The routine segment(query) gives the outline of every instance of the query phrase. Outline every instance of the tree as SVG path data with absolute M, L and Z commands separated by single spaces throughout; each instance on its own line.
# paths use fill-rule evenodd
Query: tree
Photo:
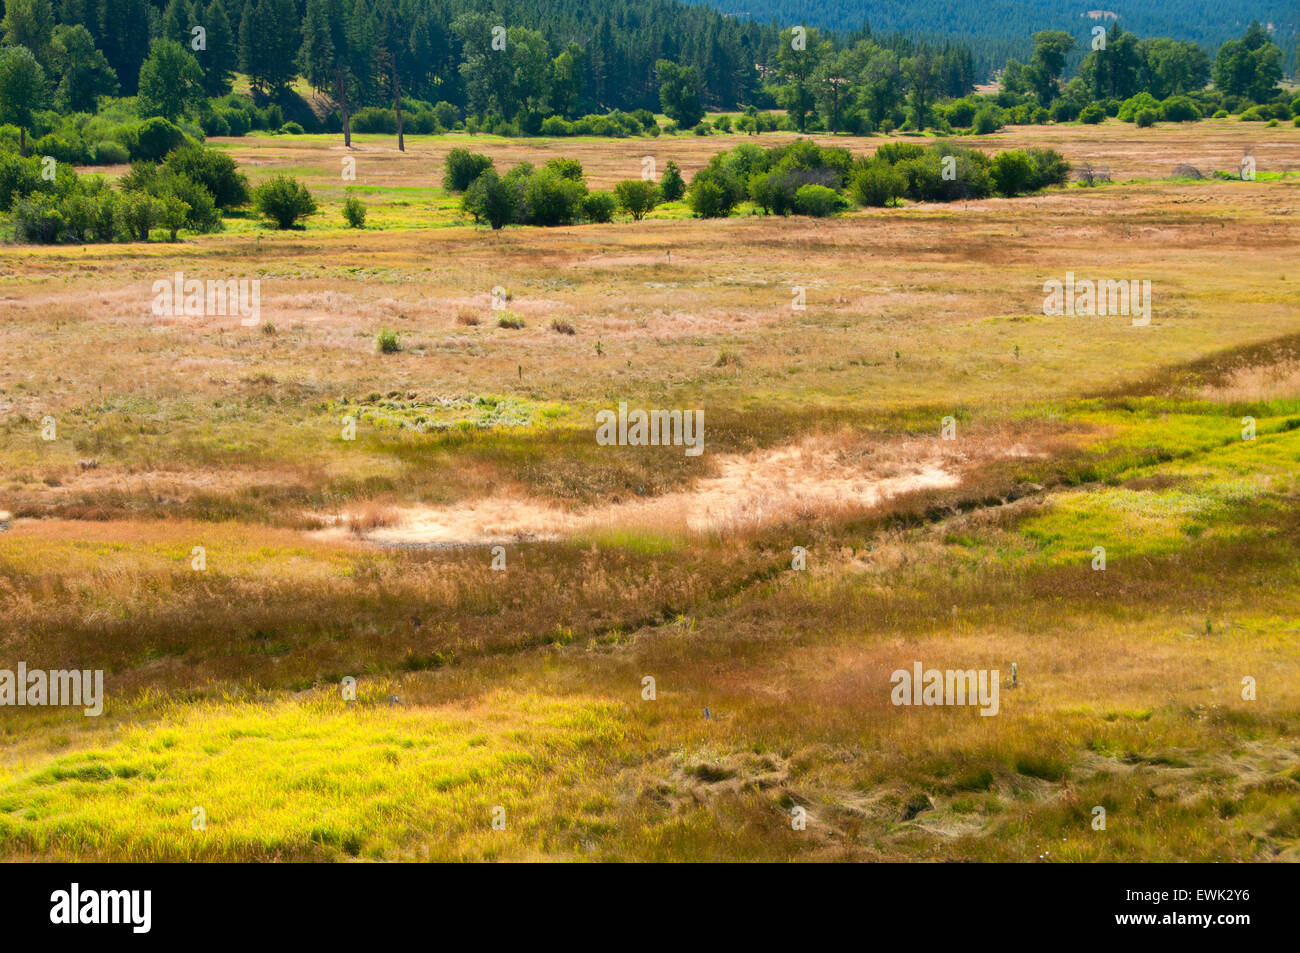
M 206 32 L 205 49 L 195 52 L 204 72 L 204 92 L 211 97 L 221 96 L 230 91 L 232 76 L 238 64 L 238 52 L 235 36 L 223 0 L 212 0 L 203 13 L 201 24 Z
M 274 95 L 289 85 L 296 74 L 295 64 L 299 50 L 299 24 L 294 0 L 247 0 L 239 26 L 239 69 L 248 75 L 252 86 L 259 94 Z
M 566 49 L 555 58 L 552 65 L 551 88 L 551 106 L 553 113 L 568 118 L 577 115 L 578 105 L 581 96 L 584 53 L 577 44 L 571 42 Z
M 660 85 L 659 95 L 662 110 L 683 129 L 692 127 L 699 123 L 705 113 L 701 98 L 701 85 L 698 71 L 694 66 L 684 67 L 667 60 L 659 60 L 656 64 L 656 75 Z
M 1105 47 L 1092 50 L 1086 55 L 1079 68 L 1079 75 L 1093 99 L 1127 99 L 1137 92 L 1141 83 L 1144 60 L 1141 43 L 1133 33 L 1121 30 L 1117 21 L 1105 36 Z
M 314 89 L 319 92 L 327 87 L 332 79 L 335 52 L 329 18 L 327 0 L 308 0 L 302 30 L 302 44 L 300 52 L 301 66 L 303 73 Z
M 1025 69 L 1026 76 L 1040 104 L 1046 106 L 1057 96 L 1058 81 L 1064 69 L 1067 54 L 1075 48 L 1076 42 L 1073 36 L 1063 31 L 1045 30 L 1033 34 L 1035 48 L 1030 63 Z
M 41 64 L 48 64 L 51 43 L 55 22 L 54 12 L 50 0 L 8 0 L 5 4 L 5 14 L 0 23 L 6 45 L 26 47 Z
M 837 54 L 832 52 L 831 44 L 827 42 L 819 64 L 812 77 L 813 97 L 818 111 L 833 134 L 838 132 L 844 125 L 845 114 L 851 103 L 852 86 L 855 75 L 855 59 L 851 50 L 843 50 Z
M 515 220 L 521 204 L 518 179 L 501 179 L 493 168 L 487 168 L 477 177 L 464 194 L 461 206 L 474 217 L 476 221 L 486 222 L 494 231 Z
M 793 28 L 782 31 L 777 60 L 778 73 L 787 81 L 779 91 L 778 101 L 787 111 L 801 133 L 805 131 L 807 118 L 814 108 L 812 81 L 823 57 L 830 51 L 830 45 L 821 43 L 816 29 L 808 29 L 803 33 L 796 33 Z
M 20 155 L 26 156 L 26 133 L 33 123 L 33 112 L 44 103 L 46 94 L 45 73 L 29 49 L 22 46 L 14 46 L 0 50 L 0 124 L 13 124 L 20 129 Z
M 175 40 L 159 39 L 152 44 L 149 55 L 140 69 L 137 111 L 142 118 L 160 116 L 172 122 L 181 118 L 189 108 L 201 101 L 203 94 L 203 73 L 194 57 Z
M 1282 75 L 1282 51 L 1269 37 L 1267 31 L 1257 22 L 1252 22 L 1241 40 L 1229 41 L 1220 47 L 1212 68 L 1212 75 L 1215 86 L 1224 93 L 1247 97 L 1258 104 L 1272 99 Z
M 119 80 L 102 53 L 96 49 L 90 32 L 83 25 L 61 25 L 55 28 L 51 45 L 51 62 L 54 70 L 60 77 L 56 90 L 56 102 L 59 109 L 65 112 L 95 112 L 99 95 L 116 95 Z
M 929 125 L 930 115 L 930 101 L 935 81 L 933 62 L 928 52 L 923 51 L 917 55 L 908 59 L 903 62 L 903 71 L 908 83 L 908 94 L 912 123 L 919 130 L 923 130 Z
M 669 202 L 678 200 L 685 194 L 686 186 L 679 167 L 673 160 L 668 160 L 660 180 L 659 187 L 660 194 L 664 201 Z
M 195 26 L 193 12 L 187 0 L 169 0 L 162 16 L 160 38 L 174 41 L 188 47 L 191 39 L 191 27 Z
M 639 221 L 649 212 L 653 210 L 657 202 L 658 194 L 656 187 L 649 182 L 633 179 L 621 181 L 615 185 L 614 194 L 619 206 L 630 214 L 635 221 Z
M 122 94 L 128 96 L 135 95 L 141 66 L 149 48 L 141 36 L 142 25 L 150 23 L 152 9 L 147 0 L 97 0 L 97 30 L 91 31 L 110 66 L 118 76 Z

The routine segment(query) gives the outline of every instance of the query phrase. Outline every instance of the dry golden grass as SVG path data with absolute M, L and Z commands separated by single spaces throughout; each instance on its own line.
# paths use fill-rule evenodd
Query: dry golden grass
M 0 511 L 0 666 L 104 667 L 109 701 L 104 719 L 30 708 L 0 710 L 0 855 L 15 858 L 184 859 L 1000 859 L 1222 860 L 1297 859 L 1300 713 L 1300 481 L 1294 273 L 1300 242 L 1300 179 L 1194 183 L 1159 181 L 999 200 L 852 213 L 840 219 L 688 221 L 672 208 L 643 223 L 490 233 L 452 224 L 456 205 L 438 190 L 443 155 L 464 137 L 412 141 L 409 155 L 361 136 L 357 172 L 376 227 L 348 232 L 337 217 L 339 147 L 321 138 L 272 137 L 226 142 L 253 177 L 289 170 L 321 192 L 326 208 L 303 233 L 276 234 L 236 221 L 227 233 L 156 245 L 0 248 Z M 1281 171 L 1300 145 L 1300 130 L 1214 121 L 1187 126 L 1013 129 L 971 145 L 1049 145 L 1125 178 L 1162 179 L 1179 163 L 1229 169 L 1252 147 L 1261 171 Z M 574 155 L 596 188 L 639 174 L 641 154 L 675 159 L 687 175 L 735 137 L 471 143 L 503 164 Z M 150 312 L 151 282 L 180 270 L 193 277 L 260 277 L 266 334 L 224 318 L 158 320 Z M 642 407 L 705 409 L 707 453 L 595 446 L 593 412 L 623 400 Z M 1043 317 L 1041 282 L 1065 275 L 1153 280 L 1153 323 Z M 888 676 L 920 659 L 927 667 L 1000 670 L 1002 713 L 891 706 Z M 489 292 L 501 284 L 525 327 L 497 328 Z M 380 326 L 399 332 L 402 352 L 374 352 Z M 192 804 L 207 806 L 210 837 L 189 829 Z M 1099 803 L 1113 819 L 1103 834 L 1088 824 Z M 358 678 L 358 702 L 339 698 L 344 675 Z M 507 831 L 489 827 L 495 805 L 507 806 Z M 808 810 L 808 831 L 791 829 L 794 805 Z M 1246 414 L 1258 418 L 1257 440 L 1240 439 Z M 956 440 L 939 440 L 942 417 L 955 417 Z M 1090 567 L 1096 545 L 1110 554 L 1105 573 Z M 792 310 L 792 288 L 806 288 L 807 311 Z M 1258 680 L 1257 700 L 1240 696 L 1245 675 Z

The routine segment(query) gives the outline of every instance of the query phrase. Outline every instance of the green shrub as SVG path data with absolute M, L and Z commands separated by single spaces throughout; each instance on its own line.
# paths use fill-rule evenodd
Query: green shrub
M 511 311 L 505 311 L 498 319 L 497 323 L 498 327 L 515 330 L 521 329 L 526 326 L 523 318 Z
M 1201 112 L 1189 98 L 1184 96 L 1171 96 L 1163 101 L 1160 110 L 1160 117 L 1162 121 L 1179 122 L 1199 121 L 1201 117 Z
M 148 161 L 160 161 L 169 153 L 181 145 L 185 137 L 183 131 L 165 118 L 155 117 L 146 120 L 137 127 L 135 136 L 136 146 L 132 158 Z
M 686 185 L 678 165 L 670 159 L 666 164 L 659 185 L 660 194 L 665 202 L 679 201 L 686 192 Z
M 225 120 L 229 129 L 229 135 L 233 137 L 243 137 L 251 130 L 251 123 L 248 113 L 241 109 L 218 110 L 218 114 Z
M 1213 113 L 1212 118 L 1217 119 L 1221 119 L 1226 118 L 1230 115 L 1227 110 L 1223 109 L 1219 109 Z
M 914 143 L 897 142 L 883 144 L 877 148 L 874 158 L 891 164 L 910 159 L 921 158 L 925 152 L 924 146 Z
M 843 200 L 837 191 L 828 187 L 814 184 L 808 184 L 800 187 L 795 195 L 795 209 L 800 214 L 816 217 L 828 217 L 843 209 Z
M 126 164 L 129 160 L 129 153 L 126 147 L 114 140 L 105 140 L 95 144 L 90 151 L 90 160 L 91 164 L 100 166 Z
M 303 127 L 295 121 L 288 121 L 279 127 L 279 132 L 285 134 L 300 135 L 304 133 Z
M 345 201 L 343 207 L 343 215 L 348 227 L 360 229 L 365 227 L 366 207 L 360 199 L 354 196 L 349 196 Z
M 377 107 L 365 107 L 352 114 L 350 120 L 352 131 L 359 133 L 372 133 L 395 134 L 397 130 L 396 110 Z
M 1088 124 L 1098 124 L 1103 122 L 1107 115 L 1104 107 L 1097 103 L 1093 103 L 1084 107 L 1080 112 L 1078 118 L 1081 123 Z
M 462 209 L 472 215 L 476 222 L 484 222 L 495 230 L 515 220 L 520 211 L 522 200 L 517 178 L 501 179 L 493 168 L 487 167 L 475 177 L 463 194 Z
M 993 185 L 1002 196 L 1011 197 L 1024 194 L 1034 188 L 1035 176 L 1034 165 L 1028 154 L 1022 150 L 1013 150 L 1000 153 L 993 159 L 990 168 L 990 175 Z
M 294 228 L 300 220 L 314 213 L 317 208 L 316 202 L 307 188 L 292 178 L 281 174 L 258 187 L 254 196 L 254 204 L 257 212 L 273 222 L 278 229 Z
M 522 193 L 526 220 L 529 224 L 548 226 L 572 224 L 580 212 L 586 189 L 584 183 L 563 176 L 551 168 L 545 168 L 527 176 L 523 181 Z
M 612 193 L 605 191 L 590 192 L 584 199 L 582 206 L 583 216 L 589 221 L 595 223 L 606 223 L 612 221 L 617 207 L 617 201 Z
M 573 135 L 573 128 L 572 124 L 560 116 L 553 115 L 545 118 L 542 122 L 539 130 L 542 135 L 562 137 Z
M 235 160 L 226 153 L 188 141 L 171 153 L 164 162 L 167 167 L 206 187 L 218 209 L 231 209 L 247 204 L 251 198 L 246 177 L 238 171 Z
M 450 192 L 464 192 L 488 169 L 493 165 L 493 160 L 484 155 L 471 153 L 462 148 L 451 149 L 447 157 L 443 180 L 443 188 Z
M 629 213 L 634 220 L 638 221 L 655 208 L 658 197 L 658 191 L 652 183 L 640 180 L 626 180 L 616 184 L 614 194 L 620 208 Z
M 693 180 L 688 192 L 688 203 L 696 216 L 704 218 L 726 217 L 734 207 L 734 203 L 730 201 L 726 190 L 712 180 Z
M 137 191 L 124 194 L 119 205 L 119 213 L 120 221 L 129 239 L 148 242 L 150 230 L 161 221 L 163 209 L 160 202 L 152 196 L 142 191 Z
M 1068 182 L 1071 166 L 1060 153 L 1054 150 L 1035 147 L 1025 150 L 1033 170 L 1031 185 L 1033 191 L 1053 185 L 1064 185 Z
M 1004 121 L 1001 111 L 997 107 L 989 105 L 982 108 L 975 114 L 972 128 L 975 133 L 981 135 L 988 135 L 1003 127 Z
M 380 329 L 376 337 L 375 346 L 378 353 L 386 354 L 400 352 L 402 348 L 396 331 L 389 329 Z
M 883 207 L 898 204 L 898 200 L 906 191 L 908 184 L 906 177 L 886 161 L 872 161 L 861 167 L 852 174 L 849 185 L 852 196 L 860 205 L 870 207 Z
M 1150 110 L 1158 113 L 1160 106 L 1159 101 L 1149 92 L 1143 91 L 1124 101 L 1121 105 L 1116 116 L 1122 121 L 1135 122 L 1139 113 L 1144 110 Z
M 1138 128 L 1147 128 L 1155 125 L 1158 120 L 1159 116 L 1158 112 L 1154 109 L 1147 108 L 1139 111 L 1136 115 L 1134 120 Z

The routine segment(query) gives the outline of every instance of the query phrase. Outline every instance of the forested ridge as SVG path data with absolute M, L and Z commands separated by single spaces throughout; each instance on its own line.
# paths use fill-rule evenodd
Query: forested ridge
M 903 32 L 914 37 L 957 42 L 970 48 L 981 77 L 1001 67 L 1009 57 L 1025 58 L 1032 49 L 1031 34 L 1044 29 L 1064 30 L 1083 40 L 1095 25 L 1111 26 L 1111 18 L 1089 18 L 1088 12 L 1106 11 L 1117 15 L 1124 28 L 1142 36 L 1156 36 L 1199 42 L 1211 55 L 1223 43 L 1239 36 L 1252 20 L 1273 26 L 1273 37 L 1286 54 L 1289 71 L 1296 69 L 1296 47 L 1300 37 L 1300 3 L 1294 0 L 1129 0 L 1122 4 L 1076 0 L 707 0 L 707 5 L 742 18 L 783 25 L 802 23 L 831 30 L 852 29 L 867 21 L 877 33 Z

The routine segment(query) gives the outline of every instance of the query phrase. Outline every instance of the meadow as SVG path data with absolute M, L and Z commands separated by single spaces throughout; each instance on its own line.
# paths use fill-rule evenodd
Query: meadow
M 263 136 L 217 140 L 255 184 L 280 171 L 304 180 L 322 206 L 301 231 L 271 232 L 250 217 L 178 243 L 0 247 L 0 512 L 0 667 L 103 668 L 108 697 L 102 718 L 54 708 L 0 710 L 0 856 L 10 859 L 205 860 L 773 860 L 1250 861 L 1300 858 L 1300 128 L 1211 119 L 1191 124 L 1014 127 L 960 143 L 988 151 L 1040 145 L 1109 171 L 1112 182 L 1021 197 L 855 211 L 830 219 L 742 215 L 703 221 L 671 202 L 641 221 L 553 228 L 475 229 L 439 184 L 447 151 L 462 145 L 509 165 L 576 157 L 593 189 L 640 176 L 646 154 L 691 174 L 744 135 L 604 140 L 411 135 L 402 154 L 391 137 Z M 706 452 L 596 444 L 595 412 L 618 405 L 704 410 Z M 175 275 L 260 280 L 260 322 L 153 315 L 153 282 Z M 891 705 L 890 674 L 913 665 L 1000 672 L 1001 711 Z M 1066 277 L 1151 281 L 1153 318 L 1044 316 L 1043 282 Z M 367 228 L 346 229 L 340 207 L 349 194 L 367 203 Z M 887 138 L 816 137 L 867 154 Z M 1218 179 L 1249 153 L 1257 181 Z

